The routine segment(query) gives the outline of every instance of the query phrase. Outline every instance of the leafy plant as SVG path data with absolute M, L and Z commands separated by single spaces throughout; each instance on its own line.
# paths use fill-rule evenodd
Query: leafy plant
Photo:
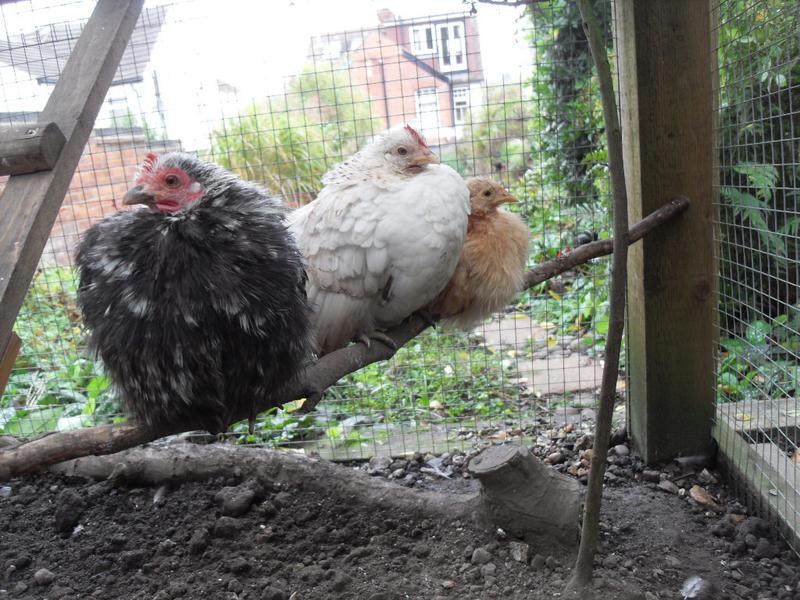
M 368 96 L 359 87 L 351 85 L 346 71 L 317 62 L 289 83 L 287 93 L 271 97 L 262 103 L 254 103 L 241 114 L 226 121 L 212 133 L 211 158 L 248 180 L 261 182 L 273 192 L 294 204 L 303 204 L 313 199 L 321 186 L 321 177 L 328 169 L 356 151 L 366 139 L 381 128 L 372 117 Z
M 723 401 L 756 400 L 795 395 L 800 388 L 800 366 L 797 359 L 800 346 L 797 335 L 797 328 L 800 324 L 800 311 L 795 307 L 791 314 L 783 314 L 771 319 L 757 319 L 749 323 L 742 337 L 722 337 L 720 341 L 721 353 L 717 377 L 718 400 Z
M 466 334 L 426 332 L 398 352 L 389 364 L 374 364 L 350 375 L 329 391 L 331 409 L 348 416 L 380 413 L 382 422 L 403 421 L 407 422 L 452 421 L 467 416 L 496 415 L 515 410 L 502 384 L 505 378 L 513 374 L 515 362 L 509 358 L 481 344 L 472 343 Z
M 17 319 L 15 329 L 21 340 L 21 349 L 0 403 L 0 433 L 27 436 L 55 429 L 65 430 L 111 420 L 118 411 L 113 391 L 100 363 L 87 356 L 82 345 L 83 336 L 75 300 L 77 285 L 74 272 L 69 268 L 53 267 L 40 270 L 33 281 Z
M 463 127 L 464 133 L 456 142 L 453 148 L 443 153 L 442 160 L 465 176 L 497 174 L 504 173 L 514 182 L 526 173 L 531 154 L 533 127 L 533 104 L 530 95 L 530 86 L 521 82 L 504 84 L 486 88 L 486 103 L 478 109 L 470 111 L 467 121 Z
M 527 10 L 533 26 L 529 34 L 529 42 L 540 59 L 536 61 L 532 78 L 533 96 L 536 100 L 535 143 L 534 153 L 542 157 L 542 177 L 547 184 L 558 190 L 567 204 L 594 203 L 598 198 L 592 155 L 604 146 L 602 112 L 593 72 L 591 56 L 577 5 L 573 0 L 554 0 L 547 3 L 532 3 Z M 607 47 L 611 49 L 611 4 L 605 0 L 593 0 L 594 8 L 605 27 L 604 33 Z
M 721 265 L 722 328 L 730 333 L 742 334 L 743 325 L 763 316 L 773 317 L 784 312 L 786 306 L 797 301 L 797 269 L 786 267 L 794 264 L 798 257 L 797 239 L 800 226 L 797 203 L 800 175 L 796 166 L 800 158 L 797 135 L 800 130 L 800 115 L 796 108 L 800 102 L 800 39 L 797 35 L 799 14 L 794 6 L 781 0 L 765 0 L 755 3 L 744 0 L 732 0 L 720 4 L 720 26 L 718 30 L 719 97 L 718 136 L 721 193 L 723 201 L 720 210 Z

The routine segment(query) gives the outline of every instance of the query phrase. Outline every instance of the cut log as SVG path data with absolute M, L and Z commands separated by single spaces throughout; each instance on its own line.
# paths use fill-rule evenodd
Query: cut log
M 523 446 L 508 445 L 490 447 L 471 460 L 468 471 L 481 482 L 480 507 L 479 514 L 492 524 L 517 537 L 524 537 L 532 546 L 554 541 L 567 548 L 575 547 L 578 541 L 579 526 L 582 504 L 582 487 L 576 480 L 558 473 L 546 467 Z
M 54 465 L 50 470 L 61 474 L 98 480 L 111 479 L 152 486 L 218 477 L 252 478 L 264 483 L 281 483 L 378 507 L 392 509 L 419 517 L 470 521 L 482 526 L 499 527 L 529 541 L 573 549 L 576 544 L 581 491 L 578 483 L 553 472 L 542 464 L 522 446 L 491 447 L 472 459 L 471 472 L 479 473 L 480 491 L 471 490 L 461 493 L 443 493 L 407 488 L 379 477 L 372 477 L 363 471 L 338 465 L 322 459 L 291 452 L 217 444 L 203 445 L 181 443 L 166 445 L 147 445 L 111 455 L 85 457 Z
M 0 128 L 0 176 L 25 174 L 53 169 L 66 141 L 64 134 L 55 122 Z

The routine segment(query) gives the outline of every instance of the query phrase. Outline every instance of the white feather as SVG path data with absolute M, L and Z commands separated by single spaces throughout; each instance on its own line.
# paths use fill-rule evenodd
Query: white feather
M 444 287 L 455 269 L 465 239 L 469 209 L 469 192 L 463 179 L 448 166 L 432 165 L 410 178 L 389 174 L 376 180 L 359 177 L 353 182 L 340 178 L 324 188 L 314 202 L 293 212 L 286 221 L 308 263 L 308 294 L 315 311 L 314 320 L 319 348 L 326 349 L 339 348 L 361 334 L 369 334 L 377 327 L 387 327 L 398 323 L 433 300 Z M 390 280 L 389 302 L 382 297 Z
M 683 600 L 688 600 L 698 598 L 705 590 L 706 584 L 705 580 L 700 577 L 695 575 L 688 578 L 684 583 L 681 590 Z

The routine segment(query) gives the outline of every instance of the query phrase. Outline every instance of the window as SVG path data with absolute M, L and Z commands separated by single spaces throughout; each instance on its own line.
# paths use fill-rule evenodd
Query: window
M 438 104 L 438 95 L 435 88 L 425 88 L 417 90 L 416 94 L 417 114 L 419 127 L 422 132 L 429 132 L 437 129 L 439 125 Z
M 465 52 L 465 48 L 462 23 L 452 23 L 448 24 L 443 24 L 438 26 L 439 48 L 440 67 L 442 71 L 451 71 L 460 70 L 466 68 Z
M 457 88 L 453 88 L 453 100 L 454 122 L 455 124 L 460 125 L 465 123 L 469 109 L 469 88 L 465 87 L 461 87 Z
M 421 56 L 436 54 L 439 58 L 439 69 L 444 72 L 462 70 L 467 69 L 466 58 L 466 50 L 464 21 L 452 23 L 442 23 L 435 25 L 415 26 L 411 28 L 411 41 L 414 54 Z
M 415 54 L 421 55 L 426 54 L 432 54 L 437 50 L 434 41 L 434 30 L 433 26 L 412 27 L 412 46 Z
M 341 40 L 337 39 L 329 39 L 322 43 L 321 46 L 320 53 L 323 59 L 328 60 L 334 60 L 339 58 L 342 53 L 342 47 Z

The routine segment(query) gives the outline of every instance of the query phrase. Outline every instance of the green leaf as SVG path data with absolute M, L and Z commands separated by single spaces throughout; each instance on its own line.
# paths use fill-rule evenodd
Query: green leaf
M 772 329 L 769 323 L 761 320 L 756 320 L 749 324 L 746 331 L 746 339 L 754 345 L 759 346 L 765 344 Z
M 63 408 L 50 408 L 43 410 L 18 410 L 14 418 L 6 422 L 4 429 L 5 433 L 16 436 L 24 437 L 28 437 L 56 429 L 58 420 L 61 416 L 63 412 Z

